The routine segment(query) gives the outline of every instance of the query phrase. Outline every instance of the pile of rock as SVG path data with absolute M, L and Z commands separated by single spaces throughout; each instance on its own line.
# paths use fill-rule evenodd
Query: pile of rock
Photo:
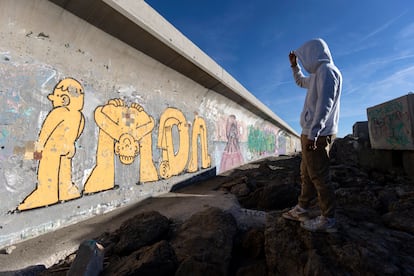
M 338 229 L 336 233 L 312 233 L 302 229 L 296 222 L 283 220 L 281 213 L 296 204 L 300 186 L 299 166 L 300 156 L 267 159 L 251 164 L 249 169 L 237 169 L 225 176 L 220 176 L 220 189 L 235 195 L 243 208 L 239 212 L 246 211 L 245 220 L 250 216 L 252 220 L 264 215 L 263 224 L 240 224 L 235 212 L 227 212 L 217 208 L 210 208 L 184 221 L 172 221 L 156 212 L 147 212 L 125 222 L 117 231 L 95 238 L 105 249 L 102 275 L 327 275 L 414 275 L 414 182 L 397 169 L 384 170 L 361 165 L 361 151 L 367 147 L 352 136 L 337 140 L 333 151 L 331 171 L 332 181 L 336 191 L 338 207 L 337 213 Z M 40 275 L 65 275 L 73 263 L 74 255 Z

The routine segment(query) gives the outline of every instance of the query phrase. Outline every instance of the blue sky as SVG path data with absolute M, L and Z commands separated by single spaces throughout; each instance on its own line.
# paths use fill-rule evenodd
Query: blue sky
M 356 121 L 367 121 L 366 108 L 414 92 L 414 0 L 366 0 L 360 1 L 324 0 L 259 0 L 255 1 L 237 0 L 211 0 L 207 1 L 181 0 L 170 1 L 164 0 L 147 0 L 145 1 L 230 74 L 248 90 L 300 134 L 299 116 L 302 108 L 306 90 L 296 86 L 293 80 L 288 60 L 289 51 L 297 48 L 309 39 L 321 37 L 328 43 L 335 62 L 342 73 L 344 78 L 338 136 L 342 137 L 352 133 L 352 127 Z

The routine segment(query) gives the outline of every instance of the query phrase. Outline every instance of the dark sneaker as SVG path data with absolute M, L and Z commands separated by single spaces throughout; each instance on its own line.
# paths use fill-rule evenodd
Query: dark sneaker
M 335 232 L 337 231 L 335 218 L 331 218 L 325 217 L 321 215 L 313 219 L 308 220 L 304 221 L 301 222 L 301 227 L 309 231 L 314 232 Z
M 297 221 L 304 221 L 308 219 L 308 210 L 300 207 L 301 206 L 297 205 L 295 207 L 288 211 L 282 214 L 282 217 L 286 219 Z

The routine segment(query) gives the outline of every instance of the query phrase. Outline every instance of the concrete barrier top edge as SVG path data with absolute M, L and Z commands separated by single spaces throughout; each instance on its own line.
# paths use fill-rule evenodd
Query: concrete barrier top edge
M 186 37 L 155 10 L 143 0 L 138 1 L 134 0 L 101 0 L 106 4 L 117 12 L 121 14 L 142 29 L 157 39 L 163 44 L 190 62 L 195 67 L 200 69 L 223 85 L 227 87 L 230 93 L 234 93 L 241 98 L 247 103 L 245 107 L 249 110 L 258 115 L 263 114 L 272 121 L 276 122 L 287 131 L 296 136 L 299 137 L 298 133 L 285 122 L 258 99 L 224 69 L 213 60 L 197 46 Z M 249 109 L 248 105 L 254 107 Z M 77 1 L 73 1 L 75 5 Z

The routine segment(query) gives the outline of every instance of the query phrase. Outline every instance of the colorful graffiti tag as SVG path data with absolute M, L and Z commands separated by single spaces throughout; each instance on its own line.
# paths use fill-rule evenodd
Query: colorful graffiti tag
M 139 183 L 157 181 L 160 177 L 167 178 L 180 174 L 187 168 L 187 172 L 195 172 L 199 170 L 198 155 L 200 150 L 201 168 L 205 169 L 211 167 L 211 159 L 208 152 L 207 129 L 204 119 L 196 114 L 190 137 L 190 130 L 191 126 L 181 111 L 175 108 L 167 108 L 160 117 L 157 147 L 161 149 L 162 157 L 158 172 L 153 162 L 152 141 L 152 133 L 155 127 L 155 120 L 136 102 L 128 106 L 122 99 L 111 99 L 105 105 L 99 106 L 95 109 L 94 118 L 99 130 L 96 155 L 96 164 L 86 181 L 82 194 L 88 194 L 113 189 L 115 185 L 115 159 L 117 155 L 122 165 L 131 165 L 138 156 L 140 156 L 139 171 Z M 33 155 L 39 162 L 37 175 L 38 181 L 36 189 L 29 194 L 17 208 L 21 211 L 45 206 L 81 197 L 80 189 L 71 181 L 72 165 L 72 160 L 75 154 L 75 144 L 84 129 L 85 121 L 82 111 L 84 102 L 84 90 L 81 84 L 73 78 L 67 78 L 58 83 L 48 98 L 52 102 L 53 108 L 49 113 L 43 123 Z M 173 129 L 178 129 L 178 137 L 174 137 Z M 177 149 L 173 144 L 177 139 L 179 144 Z
M 368 123 L 370 135 L 374 148 L 397 149 L 412 149 L 411 119 L 409 114 L 410 106 L 413 97 L 412 95 L 408 95 L 389 102 L 373 107 L 367 109 Z
M 275 133 L 271 130 L 263 130 L 257 127 L 251 126 L 249 127 L 248 144 L 248 149 L 253 153 L 260 156 L 261 155 L 272 154 L 276 153 L 277 145 L 276 143 L 277 141 Z

